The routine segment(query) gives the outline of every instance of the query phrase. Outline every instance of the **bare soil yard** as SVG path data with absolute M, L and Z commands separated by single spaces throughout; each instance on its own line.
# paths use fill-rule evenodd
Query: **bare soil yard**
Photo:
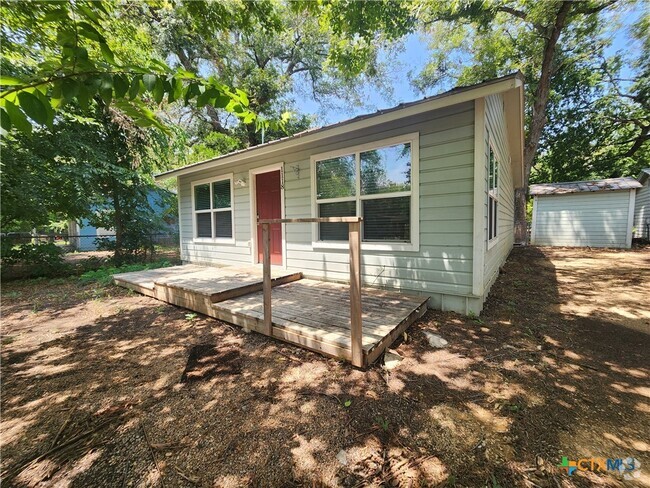
M 431 310 L 394 348 L 404 359 L 389 372 L 377 365 L 363 372 L 344 364 L 112 286 L 82 284 L 77 278 L 12 282 L 2 287 L 2 354 L 1 437 L 3 484 L 10 486 L 486 486 L 495 487 L 650 486 L 650 250 L 623 251 L 526 249 L 515 249 L 492 291 L 480 320 Z M 636 457 L 642 464 L 640 477 L 626 482 L 611 474 L 576 473 L 569 477 L 556 467 L 563 455 L 574 460 L 594 456 L 615 458 Z M 450 342 L 445 349 L 432 349 L 423 332 L 437 332 Z

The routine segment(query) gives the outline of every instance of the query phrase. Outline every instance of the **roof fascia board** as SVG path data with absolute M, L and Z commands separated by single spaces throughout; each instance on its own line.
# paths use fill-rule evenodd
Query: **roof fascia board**
M 286 140 L 278 143 L 251 149 L 247 151 L 171 171 L 155 175 L 155 181 L 162 181 L 168 178 L 182 176 L 244 160 L 253 157 L 259 157 L 314 142 L 319 140 L 338 136 L 349 132 L 363 129 L 453 105 L 462 103 L 523 86 L 522 80 L 518 76 L 513 77 L 493 83 L 489 83 L 456 93 L 451 93 L 401 109 L 393 110 L 387 113 L 369 117 L 361 120 L 343 124 L 327 129 Z

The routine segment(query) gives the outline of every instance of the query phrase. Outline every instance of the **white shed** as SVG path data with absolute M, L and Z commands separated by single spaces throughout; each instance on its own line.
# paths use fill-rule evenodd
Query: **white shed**
M 641 239 L 650 240 L 650 168 L 645 168 L 641 173 L 638 179 L 642 187 L 638 189 L 637 188 L 635 202 L 634 225 L 634 237 Z
M 630 177 L 601 180 L 531 185 L 530 192 L 534 199 L 531 238 L 531 244 L 542 246 L 603 247 L 628 248 L 631 246 L 634 220 L 635 192 L 642 185 L 635 179 Z

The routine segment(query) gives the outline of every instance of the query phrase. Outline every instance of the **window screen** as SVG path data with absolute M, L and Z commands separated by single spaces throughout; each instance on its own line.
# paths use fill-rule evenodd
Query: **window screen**
M 224 180 L 212 183 L 213 195 L 213 204 L 212 208 L 216 209 L 229 208 L 231 207 L 231 191 L 230 180 Z
M 196 213 L 196 223 L 197 237 L 203 237 L 210 238 L 212 237 L 211 218 L 211 213 L 207 212 L 208 213 Z
M 356 216 L 356 201 L 349 201 L 347 202 L 327 203 L 319 204 L 319 217 L 335 217 Z M 322 241 L 347 241 L 349 237 L 349 225 L 346 223 L 320 223 L 320 234 L 319 239 Z
M 410 238 L 410 197 L 399 197 L 397 198 L 375 199 L 363 201 L 363 238 L 367 241 L 395 241 L 408 242 Z
M 498 182 L 499 164 L 492 146 L 490 145 L 489 150 L 488 173 L 488 242 L 496 237 L 497 237 L 498 229 L 497 225 L 498 207 Z
M 214 212 L 215 228 L 215 237 L 220 238 L 232 238 L 232 211 L 223 211 L 221 212 Z
M 210 188 L 209 184 L 203 184 L 201 185 L 197 185 L 194 187 L 195 205 L 195 210 L 206 210 L 210 209 Z

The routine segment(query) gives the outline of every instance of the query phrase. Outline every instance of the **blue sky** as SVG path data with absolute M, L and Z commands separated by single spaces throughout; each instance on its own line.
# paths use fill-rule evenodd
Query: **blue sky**
M 408 76 L 409 71 L 416 74 L 427 64 L 428 59 L 427 44 L 419 34 L 411 34 L 404 42 L 404 49 L 395 56 L 390 62 L 389 81 L 392 87 L 392 94 L 388 96 L 378 90 L 365 90 L 363 97 L 367 104 L 362 107 L 326 107 L 312 98 L 296 97 L 301 112 L 306 113 L 317 114 L 317 125 L 326 125 L 348 119 L 358 115 L 370 113 L 378 109 L 392 107 L 400 103 L 412 101 L 447 90 L 452 86 L 441 87 L 430 90 L 424 94 L 416 90 L 410 83 Z M 611 55 L 619 51 L 625 51 L 630 52 L 638 47 L 632 45 L 628 31 L 628 27 L 638 19 L 643 7 L 635 6 L 619 15 L 610 15 L 609 20 L 612 26 L 621 25 L 612 31 L 613 41 L 606 54 Z

